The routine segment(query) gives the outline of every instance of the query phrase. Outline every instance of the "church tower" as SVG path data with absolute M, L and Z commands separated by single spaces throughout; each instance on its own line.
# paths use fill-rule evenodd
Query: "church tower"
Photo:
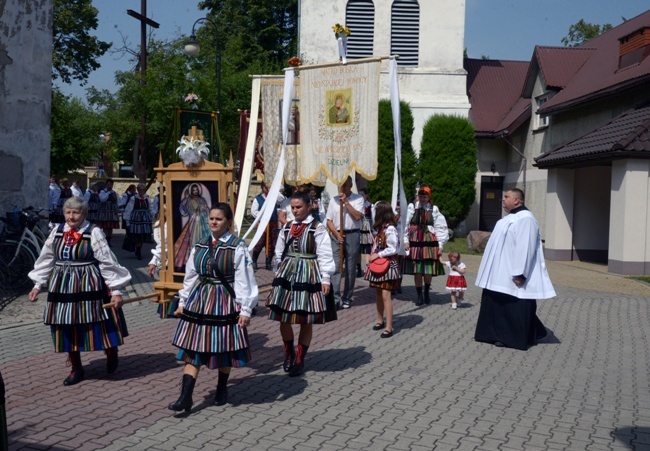
M 299 4 L 299 22 L 300 56 L 306 64 L 329 62 L 338 60 L 338 47 L 332 27 L 338 22 L 352 29 L 348 41 L 348 59 L 400 55 L 398 62 L 400 93 L 401 99 L 410 104 L 414 118 L 413 148 L 419 153 L 423 125 L 433 114 L 451 114 L 467 117 L 470 106 L 466 90 L 466 72 L 463 67 L 465 12 L 465 2 L 454 0 L 301 0 Z M 384 62 L 382 68 L 380 97 L 389 98 L 388 63 Z

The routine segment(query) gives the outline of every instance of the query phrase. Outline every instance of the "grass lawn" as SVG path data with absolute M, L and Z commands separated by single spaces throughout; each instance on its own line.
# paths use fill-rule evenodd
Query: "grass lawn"
M 444 253 L 447 254 L 450 252 L 454 251 L 458 252 L 462 255 L 481 255 L 482 253 L 475 251 L 467 249 L 467 237 L 454 237 L 444 245 Z

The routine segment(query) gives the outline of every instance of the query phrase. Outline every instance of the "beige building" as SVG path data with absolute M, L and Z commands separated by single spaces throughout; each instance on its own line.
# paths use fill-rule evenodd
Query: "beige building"
M 472 105 L 470 116 L 476 127 L 479 152 L 478 198 L 468 222 L 470 229 L 491 230 L 493 212 L 489 207 L 504 189 L 514 186 L 525 188 L 528 206 L 536 215 L 541 225 L 546 257 L 555 260 L 583 260 L 607 263 L 609 272 L 628 274 L 650 274 L 650 10 L 576 48 L 536 46 L 531 62 L 520 62 L 468 60 L 468 91 Z M 528 67 L 523 76 L 523 63 Z

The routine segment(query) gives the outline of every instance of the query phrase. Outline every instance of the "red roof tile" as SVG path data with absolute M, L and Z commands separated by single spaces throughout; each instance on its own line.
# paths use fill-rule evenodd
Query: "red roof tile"
M 530 65 L 524 89 L 523 96 L 530 99 L 536 76 L 538 70 L 540 71 L 547 87 L 556 90 L 560 90 L 566 87 L 566 86 L 592 54 L 596 50 L 592 48 L 536 46 L 533 54 L 533 58 Z
M 586 161 L 601 160 L 609 161 L 620 158 L 650 158 L 650 105 L 646 104 L 637 108 L 625 112 L 618 116 L 608 123 L 574 140 L 564 144 L 536 158 L 536 166 L 543 168 L 565 166 L 563 167 L 577 166 Z
M 464 66 L 468 73 L 467 80 L 467 89 L 471 108 L 469 113 L 470 119 L 474 125 L 477 136 L 493 136 L 504 131 L 512 132 L 514 130 L 507 130 L 511 125 L 522 123 L 518 120 L 523 116 L 527 119 L 530 115 L 530 101 L 521 102 L 521 92 L 528 68 L 529 63 L 524 61 L 486 60 L 480 59 L 465 59 Z
M 544 65 L 548 67 L 548 71 L 553 74 L 552 79 L 565 82 L 566 86 L 539 109 L 542 114 L 554 113 L 609 94 L 624 86 L 650 82 L 650 56 L 640 62 L 619 70 L 619 40 L 645 26 L 650 26 L 650 10 L 640 15 L 610 30 L 576 48 L 583 51 L 582 56 L 590 55 L 579 68 L 573 77 L 567 82 L 564 78 L 568 72 L 560 67 L 567 62 L 563 52 L 549 53 Z

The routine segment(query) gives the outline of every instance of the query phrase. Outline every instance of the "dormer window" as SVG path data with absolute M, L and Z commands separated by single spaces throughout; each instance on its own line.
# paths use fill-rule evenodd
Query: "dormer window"
M 549 117 L 546 115 L 540 115 L 538 112 L 541 107 L 550 99 L 550 94 L 545 94 L 535 98 L 536 106 L 535 113 L 535 129 L 538 130 L 549 126 Z
M 639 63 L 650 54 L 650 27 L 644 27 L 624 37 L 619 39 L 620 44 L 619 49 L 619 69 L 621 69 Z

